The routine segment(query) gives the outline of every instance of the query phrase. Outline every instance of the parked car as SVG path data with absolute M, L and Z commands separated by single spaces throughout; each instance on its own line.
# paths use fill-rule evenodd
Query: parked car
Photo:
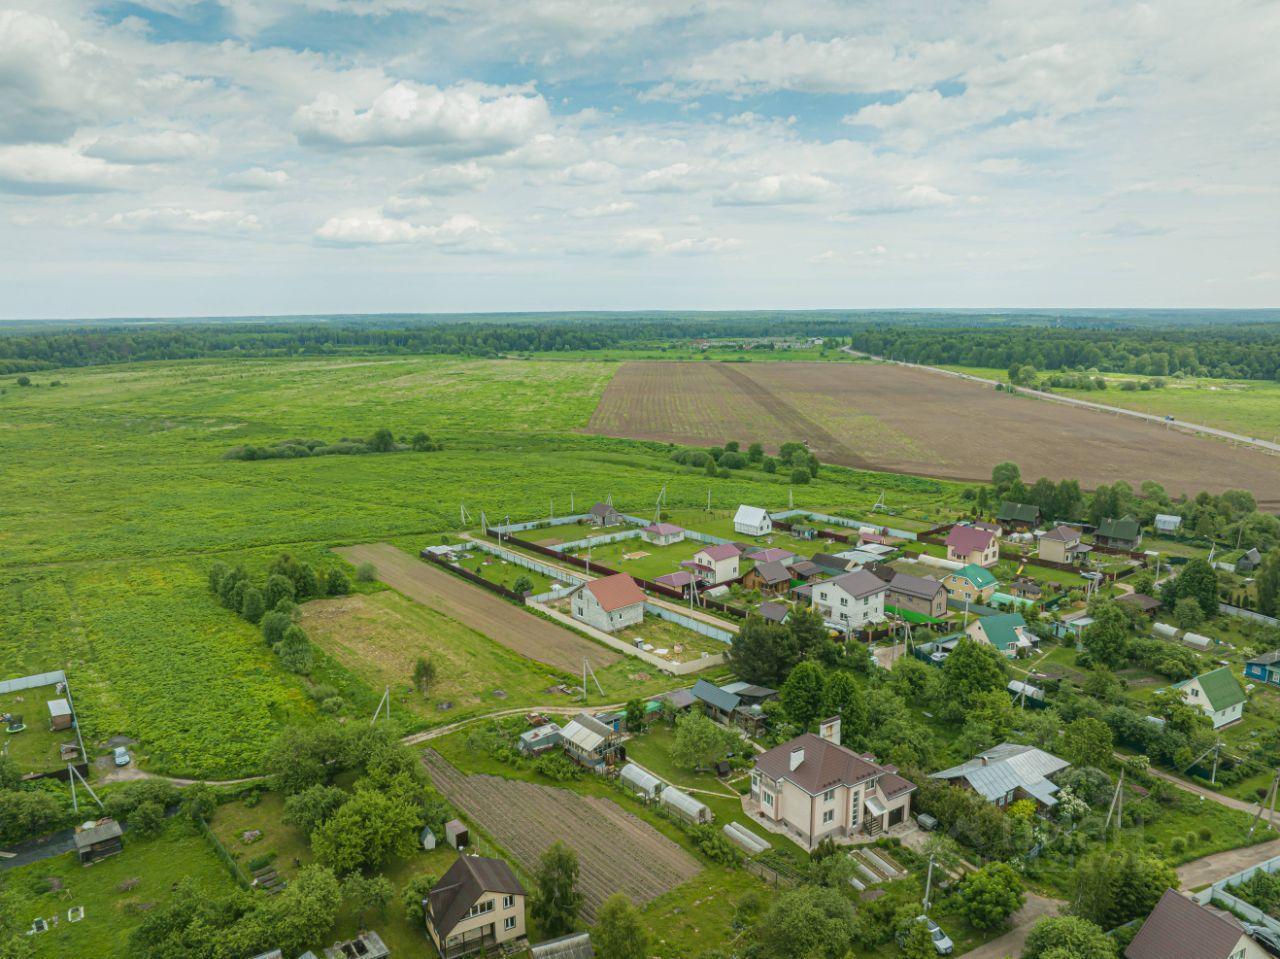
M 940 956 L 950 955 L 954 949 L 954 944 L 942 929 L 931 919 L 924 914 L 916 918 L 916 923 L 925 923 L 929 931 L 935 951 Z M 900 946 L 905 943 L 905 934 L 899 934 L 898 941 Z
M 115 747 L 114 754 L 114 764 L 118 767 L 127 766 L 131 761 L 131 756 L 126 746 Z
M 1280 957 L 1280 936 L 1265 926 L 1245 922 L 1244 927 L 1247 933 L 1271 955 Z

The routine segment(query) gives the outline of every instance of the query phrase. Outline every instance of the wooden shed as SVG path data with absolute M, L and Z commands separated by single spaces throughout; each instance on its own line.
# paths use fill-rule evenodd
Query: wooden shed
M 105 818 L 89 822 L 77 827 L 74 837 L 75 848 L 81 864 L 88 864 L 122 851 L 122 828 L 114 819 Z
M 460 850 L 469 845 L 469 832 L 464 823 L 458 819 L 452 819 L 445 824 L 445 836 L 447 844 L 453 848 Z
M 73 715 L 71 707 L 67 699 L 61 698 L 46 702 L 50 717 L 50 730 L 63 730 L 71 728 L 73 724 Z

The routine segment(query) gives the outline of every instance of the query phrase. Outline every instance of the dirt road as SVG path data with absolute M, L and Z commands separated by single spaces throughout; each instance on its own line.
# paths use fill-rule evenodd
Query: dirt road
M 1015 927 L 1007 933 L 975 949 L 963 954 L 959 959 L 1003 959 L 1020 955 L 1021 950 L 1032 927 L 1042 917 L 1055 914 L 1067 904 L 1061 901 L 1028 893 L 1023 908 L 1011 917 Z
M 389 544 L 381 543 L 338 548 L 334 551 L 353 564 L 371 562 L 376 569 L 379 580 L 406 596 L 440 611 L 523 656 L 572 674 L 580 673 L 584 656 L 596 669 L 621 660 L 621 655 L 549 622 L 517 610 L 501 598 L 432 566 Z
M 1230 850 L 1208 856 L 1183 864 L 1177 870 L 1183 889 L 1190 890 L 1203 887 L 1263 861 L 1280 855 L 1280 839 L 1248 847 Z

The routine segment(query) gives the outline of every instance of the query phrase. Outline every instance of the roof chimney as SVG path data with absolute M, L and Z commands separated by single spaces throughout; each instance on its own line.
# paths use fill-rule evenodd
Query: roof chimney
M 820 722 L 819 733 L 821 739 L 834 744 L 839 745 L 841 740 L 841 719 L 838 715 Z
M 792 748 L 790 755 L 790 763 L 789 767 L 790 771 L 795 771 L 804 760 L 804 751 L 803 747 Z

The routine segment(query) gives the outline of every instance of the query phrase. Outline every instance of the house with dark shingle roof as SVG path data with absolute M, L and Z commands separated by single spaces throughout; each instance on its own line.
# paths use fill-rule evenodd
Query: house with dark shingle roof
M 759 614 L 768 622 L 779 624 L 785 624 L 790 615 L 790 606 L 785 602 L 762 602 L 758 608 Z
M 450 959 L 499 947 L 510 948 L 526 940 L 525 909 L 526 891 L 504 860 L 461 854 L 429 892 L 424 904 L 426 930 L 443 959 Z
M 1081 530 L 1072 526 L 1061 524 L 1040 535 L 1037 547 L 1038 558 L 1054 563 L 1073 565 L 1082 565 L 1087 559 L 1092 547 L 1081 542 L 1082 534 Z
M 1098 526 L 1094 535 L 1095 543 L 1112 548 L 1134 550 L 1140 545 L 1142 537 L 1141 527 L 1137 519 L 1131 515 L 1127 515 L 1119 519 L 1105 518 Z
M 850 558 L 823 552 L 817 552 L 811 557 L 811 562 L 823 570 L 833 574 L 846 572 L 852 569 L 855 564 Z
M 934 618 L 940 618 L 946 614 L 947 591 L 941 582 L 930 577 L 920 577 L 897 571 L 885 566 L 880 566 L 874 572 L 883 579 L 885 569 L 892 574 L 887 583 L 886 605 L 890 605 L 899 610 L 907 610 Z
M 868 570 L 858 569 L 812 585 L 811 591 L 811 606 L 820 613 L 827 624 L 842 631 L 860 629 L 869 624 L 879 623 L 885 620 L 884 609 L 888 586 L 883 580 Z
M 1230 669 L 1225 666 L 1172 685 L 1179 692 L 1183 701 L 1192 706 L 1199 708 L 1210 718 L 1215 729 L 1240 720 L 1246 698 L 1244 691 Z
M 873 836 L 909 821 L 911 800 L 916 785 L 897 774 L 896 767 L 879 765 L 870 755 L 861 755 L 840 744 L 841 720 L 837 716 L 820 723 L 820 734 L 806 733 L 756 756 L 747 811 L 774 831 L 781 831 L 808 850 L 825 838 L 848 838 L 862 833 Z
M 1022 531 L 1029 531 L 1039 525 L 1041 517 L 1040 507 L 1033 505 L 1006 501 L 1001 504 L 997 513 L 997 521 L 1006 532 L 1015 530 Z
M 1125 950 L 1125 959 L 1266 959 L 1268 953 L 1246 933 L 1243 927 L 1231 916 L 1213 911 L 1172 889 L 1168 889 Z
M 947 560 L 984 567 L 994 566 L 999 561 L 999 540 L 993 532 L 968 525 L 957 525 L 952 527 L 946 538 Z
M 772 596 L 783 594 L 790 588 L 791 576 L 789 569 L 781 562 L 774 561 L 770 562 L 757 562 L 755 566 L 744 575 L 743 584 L 746 588 L 759 590 L 763 595 Z
M 623 515 L 609 503 L 596 503 L 591 507 L 589 514 L 592 525 L 599 527 L 609 527 L 622 524 L 624 520 Z

